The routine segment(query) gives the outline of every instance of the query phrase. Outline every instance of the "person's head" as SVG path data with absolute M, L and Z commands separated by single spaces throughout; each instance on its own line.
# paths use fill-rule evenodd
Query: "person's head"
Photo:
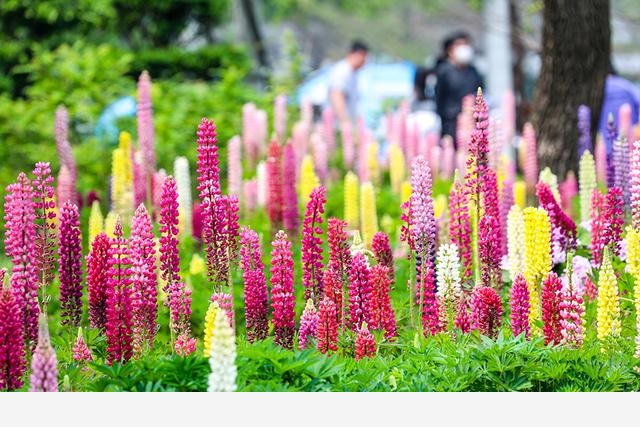
M 365 63 L 367 58 L 368 52 L 368 46 L 363 42 L 359 40 L 355 40 L 351 44 L 347 58 L 353 69 L 356 70 L 360 69 Z
M 471 38 L 469 34 L 463 31 L 459 31 L 448 36 L 443 43 L 443 51 L 450 62 L 458 66 L 464 66 L 470 64 L 473 59 L 474 52 L 471 43 Z

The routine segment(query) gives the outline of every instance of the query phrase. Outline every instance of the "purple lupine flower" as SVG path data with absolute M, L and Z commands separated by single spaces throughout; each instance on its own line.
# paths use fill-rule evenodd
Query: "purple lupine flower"
M 34 193 L 34 198 L 36 218 L 36 236 L 35 240 L 36 250 L 36 268 L 38 272 L 40 285 L 41 287 L 46 286 L 51 283 L 54 277 L 55 249 L 55 232 L 56 228 L 55 221 L 56 215 L 55 210 L 54 189 L 52 185 L 54 180 L 51 174 L 51 169 L 49 163 L 43 162 L 37 162 L 33 171 L 34 177 L 32 182 Z
M 589 107 L 585 105 L 579 105 L 577 112 L 577 126 L 579 131 L 578 148 L 578 158 L 581 158 L 583 153 L 587 150 L 591 152 L 593 151 L 592 147 L 591 134 L 591 111 Z
M 604 138 L 604 145 L 600 139 L 601 148 L 600 152 L 596 151 L 596 169 L 599 171 L 598 176 L 600 176 L 600 169 L 602 168 L 601 164 L 606 166 L 607 188 L 614 186 L 615 172 L 615 165 L 613 161 L 612 155 L 614 143 L 618 136 L 618 132 L 614 122 L 614 118 L 612 113 L 609 112 L 606 132 Z M 598 157 L 602 158 L 599 163 Z
M 69 201 L 66 201 L 60 209 L 59 246 L 58 250 L 60 267 L 59 271 L 61 316 L 63 325 L 67 324 L 79 327 L 82 315 L 82 248 L 79 215 L 77 206 Z
M 349 286 L 348 290 L 349 304 L 349 323 L 350 327 L 353 331 L 357 331 L 362 322 L 371 322 L 371 305 L 372 291 L 368 264 L 364 254 L 358 251 L 353 257 L 349 274 Z
M 626 137 L 625 136 L 621 136 L 614 141 L 611 159 L 612 161 L 614 174 L 613 182 L 613 186 L 621 189 L 625 205 L 628 206 L 630 201 L 629 178 L 629 149 Z
M 632 225 L 636 230 L 640 230 L 640 140 L 635 140 L 632 145 L 631 156 L 631 163 L 629 171 L 629 179 L 630 201 L 632 220 Z
M 155 141 L 152 104 L 151 95 L 151 78 L 146 70 L 141 73 L 138 81 L 137 92 L 137 125 L 138 139 L 146 171 L 149 176 L 155 172 L 156 166 Z
M 31 361 L 30 392 L 58 392 L 58 378 L 57 359 L 55 351 L 51 345 L 46 315 L 44 313 L 40 315 L 38 333 L 38 343 L 36 347 Z

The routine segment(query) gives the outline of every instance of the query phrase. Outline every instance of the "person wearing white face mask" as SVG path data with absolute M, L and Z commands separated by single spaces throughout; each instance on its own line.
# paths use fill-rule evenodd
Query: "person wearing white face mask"
M 456 125 L 457 117 L 461 110 L 462 99 L 467 95 L 476 93 L 478 87 L 483 86 L 482 78 L 475 67 L 471 63 L 475 54 L 470 42 L 470 36 L 464 32 L 456 32 L 445 39 L 443 43 L 443 53 L 437 69 L 437 82 L 435 88 L 435 95 L 437 111 L 442 121 L 442 135 L 450 135 L 456 145 Z

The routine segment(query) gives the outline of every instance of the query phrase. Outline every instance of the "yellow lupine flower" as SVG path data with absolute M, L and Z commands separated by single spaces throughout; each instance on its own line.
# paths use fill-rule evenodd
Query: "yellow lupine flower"
M 95 200 L 92 204 L 89 219 L 89 243 L 93 242 L 93 240 L 100 232 L 104 231 L 104 219 L 100 209 L 100 205 L 99 201 Z
M 197 275 L 201 275 L 205 274 L 206 270 L 206 264 L 202 257 L 196 253 L 192 257 L 189 266 L 189 271 L 191 276 Z
M 401 192 L 400 190 L 401 196 L 401 203 L 403 203 L 407 202 L 410 198 L 412 192 L 412 188 L 411 187 L 410 182 L 406 180 L 402 182 L 401 187 Z
M 105 219 L 104 224 L 104 230 L 107 235 L 110 239 L 114 237 L 115 226 L 118 218 L 118 214 L 117 213 L 113 211 L 109 211 Z
M 611 261 L 611 257 L 608 248 L 605 248 L 602 264 L 600 268 L 598 283 L 597 312 L 597 336 L 598 340 L 603 340 L 610 336 L 615 337 L 620 335 L 621 327 L 618 284 Z
M 374 183 L 378 184 L 380 180 L 379 152 L 379 146 L 377 142 L 373 142 L 368 143 L 366 148 L 367 162 L 367 166 L 369 174 L 369 179 Z
M 557 203 L 560 204 L 560 196 L 558 186 L 558 180 L 557 176 L 553 173 L 549 167 L 545 167 L 539 174 L 539 180 L 547 185 L 551 190 Z
M 526 182 L 519 180 L 514 183 L 513 187 L 514 197 L 514 203 L 522 209 L 526 208 Z
M 627 269 L 634 279 L 634 302 L 636 313 L 636 336 L 635 341 L 636 347 L 635 356 L 640 358 L 640 233 L 628 225 L 626 237 L 627 247 Z
M 310 155 L 306 155 L 302 161 L 300 173 L 299 193 L 300 201 L 303 205 L 307 205 L 311 191 L 319 185 L 319 179 L 315 172 L 313 159 Z
M 396 144 L 391 144 L 389 150 L 389 171 L 392 190 L 397 193 L 401 192 L 406 173 L 406 164 L 404 155 L 401 149 Z
M 378 230 L 376 207 L 374 187 L 371 182 L 366 182 L 361 185 L 360 217 L 362 237 L 367 248 L 370 248 L 373 236 Z
M 112 179 L 111 198 L 115 212 L 119 214 L 123 219 L 123 223 L 128 223 L 132 213 L 133 207 L 133 171 L 131 157 L 131 136 L 126 132 L 120 132 L 119 147 L 112 152 Z
M 204 350 L 203 352 L 205 357 L 209 357 L 211 350 L 211 341 L 214 331 L 215 320 L 217 311 L 219 308 L 218 302 L 210 302 L 205 316 L 204 329 Z
M 508 258 L 509 270 L 512 281 L 518 273 L 524 273 L 525 269 L 525 251 L 524 218 L 522 210 L 518 205 L 513 205 L 509 211 L 507 219 Z
M 549 218 L 545 210 L 541 208 L 528 207 L 523 210 L 524 224 L 525 256 L 525 270 L 524 275 L 529 289 L 530 297 L 530 313 L 529 318 L 532 325 L 534 321 L 541 319 L 541 312 L 539 287 L 542 281 L 546 278 L 552 267 L 551 258 L 550 238 L 551 230 Z M 534 327 L 532 331 L 535 335 L 540 333 L 539 328 Z
M 355 229 L 359 228 L 359 186 L 358 177 L 353 172 L 349 171 L 345 176 L 344 181 L 344 218 L 347 222 L 350 228 Z

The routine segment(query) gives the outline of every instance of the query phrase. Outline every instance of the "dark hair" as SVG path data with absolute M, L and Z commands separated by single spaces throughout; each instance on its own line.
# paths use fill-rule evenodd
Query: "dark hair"
M 443 47 L 443 54 L 445 54 L 454 43 L 458 40 L 462 39 L 466 40 L 470 40 L 470 34 L 464 31 L 457 31 L 450 34 L 443 40 L 442 49 Z
M 360 40 L 353 40 L 351 44 L 349 52 L 351 53 L 363 51 L 364 52 L 368 52 L 369 50 L 368 45 L 364 42 Z

